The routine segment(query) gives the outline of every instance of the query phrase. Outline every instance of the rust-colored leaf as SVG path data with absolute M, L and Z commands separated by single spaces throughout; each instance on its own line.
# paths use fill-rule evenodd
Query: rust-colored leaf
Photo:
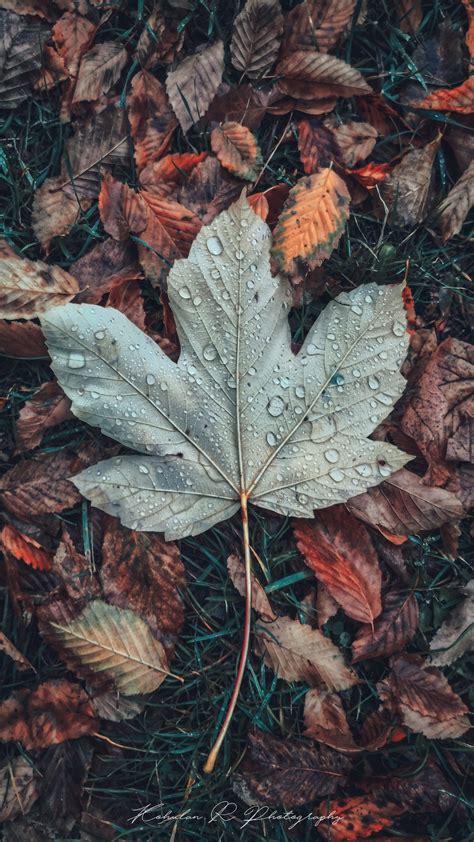
M 254 135 L 245 127 L 235 122 L 229 122 L 213 129 L 211 136 L 211 146 L 222 166 L 236 176 L 252 181 L 256 179 L 258 168 L 261 162 L 261 154 Z
M 38 325 L 32 322 L 9 322 L 4 320 L 0 320 L 0 354 L 7 357 L 16 358 L 48 358 L 48 353 L 41 329 Z
M 359 743 L 356 742 L 349 727 L 340 697 L 335 693 L 317 688 L 313 688 L 306 693 L 304 710 L 305 736 L 309 737 L 344 753 L 359 753 L 363 751 L 374 751 L 385 745 L 392 729 L 389 723 L 377 712 L 370 714 L 364 725 Z
M 209 156 L 194 167 L 189 177 L 182 184 L 175 198 L 187 208 L 195 213 L 201 220 L 203 224 L 209 224 L 215 217 L 219 213 L 230 206 L 242 192 L 243 182 L 235 178 L 225 171 L 216 158 Z
M 273 186 L 261 193 L 256 193 L 247 197 L 248 202 L 253 209 L 257 213 L 272 227 L 276 224 L 289 194 L 289 185 L 282 183 Z
M 356 164 L 365 159 L 371 154 L 376 143 L 378 133 L 376 129 L 367 123 L 361 123 L 350 121 L 337 126 L 332 130 L 340 153 L 339 159 L 346 167 L 354 167 Z
M 119 78 L 128 58 L 126 50 L 119 42 L 107 41 L 95 45 L 84 54 L 81 59 L 78 76 L 72 100 L 73 105 L 85 101 L 91 102 L 99 99 L 102 95 L 107 93 Z
M 351 170 L 350 173 L 351 177 L 355 178 L 362 186 L 369 190 L 377 186 L 380 182 L 384 181 L 391 169 L 390 165 L 385 163 L 375 163 L 371 162 L 360 168 Z
M 168 8 L 164 13 L 160 2 L 156 4 L 147 20 L 137 43 L 136 53 L 141 67 L 148 69 L 158 64 L 163 65 L 170 65 L 180 52 L 184 41 L 184 31 L 179 31 L 177 26 L 178 22 Z
M 364 795 L 323 802 L 317 808 L 318 814 L 323 815 L 333 814 L 338 818 L 329 825 L 325 823 L 318 824 L 318 829 L 323 837 L 331 842 L 357 842 L 389 827 L 394 823 L 392 818 L 406 811 L 392 801 L 384 799 L 369 799 Z
M 298 148 L 301 161 L 306 174 L 311 174 L 316 172 L 319 167 L 327 167 L 331 165 L 337 155 L 337 149 L 334 134 L 317 119 L 306 118 L 298 121 Z
M 363 95 L 373 92 L 359 71 L 338 58 L 312 50 L 296 50 L 282 59 L 277 66 L 275 72 L 278 77 L 278 85 L 283 94 L 304 100 L 323 99 L 333 97 L 350 97 Z
M 224 47 L 222 41 L 217 41 L 212 44 L 202 47 L 193 55 L 187 57 L 172 71 L 167 74 L 166 87 L 171 104 L 182 128 L 185 132 L 205 114 L 221 83 L 224 67 Z
M 13 692 L 0 706 L 0 740 L 5 741 L 18 741 L 28 750 L 43 748 L 72 738 L 76 739 L 84 735 L 96 733 L 99 725 L 87 695 L 79 685 L 65 680 L 45 681 L 32 691 L 26 688 Z
M 313 521 L 301 519 L 293 521 L 293 528 L 298 549 L 305 558 L 306 563 L 350 617 L 361 622 L 372 624 L 381 611 L 381 572 L 377 555 L 367 530 L 357 519 L 349 515 L 343 506 L 335 506 L 328 509 L 321 510 Z
M 269 206 L 268 201 L 264 192 L 253 194 L 247 197 L 248 202 L 250 206 L 254 211 L 257 214 L 266 222 L 269 212 Z
M 97 28 L 93 22 L 81 15 L 67 11 L 57 20 L 52 29 L 53 40 L 59 55 L 63 59 L 65 67 L 70 77 L 76 78 L 81 58 L 84 53 L 90 45 Z
M 272 66 L 277 57 L 283 30 L 283 19 L 279 0 L 246 0 L 244 7 L 235 20 L 230 48 L 232 64 L 238 70 L 246 74 L 249 78 L 256 79 L 265 75 Z
M 61 175 L 56 177 L 47 179 L 35 192 L 32 209 L 32 224 L 33 230 L 44 251 L 48 253 L 52 239 L 57 236 L 62 236 L 68 233 L 78 218 L 81 212 L 90 206 L 91 200 L 82 197 L 80 205 L 76 196 L 68 196 L 60 187 L 67 180 Z
M 407 592 L 390 591 L 384 596 L 382 612 L 376 620 L 373 628 L 369 625 L 364 625 L 359 629 L 352 645 L 353 657 L 352 662 L 355 663 L 363 660 L 386 657 L 402 650 L 415 634 L 417 629 L 419 612 L 416 598 L 413 593 Z
M 338 786 L 344 786 L 351 764 L 349 760 L 336 752 L 323 746 L 317 748 L 312 742 L 293 739 L 280 739 L 261 731 L 249 732 L 249 748 L 243 762 L 239 767 L 233 783 L 234 790 L 246 803 L 280 805 L 287 808 L 299 806 L 311 801 L 318 796 L 334 794 Z
M 174 131 L 178 123 L 170 106 L 165 88 L 153 75 L 146 70 L 142 70 L 133 77 L 130 94 L 127 99 L 127 103 L 131 132 L 133 138 L 136 164 L 139 174 L 147 164 L 159 159 L 168 148 Z
M 306 264 L 311 268 L 318 266 L 329 256 L 338 243 L 349 215 L 349 204 L 350 198 L 344 181 L 331 169 L 323 169 L 313 175 L 300 179 L 290 193 L 274 232 L 272 254 L 280 269 L 290 275 L 299 275 L 299 265 Z
M 140 174 L 140 184 L 143 189 L 163 198 L 173 198 L 175 192 L 186 180 L 197 165 L 206 159 L 208 153 L 187 153 L 169 154 L 157 161 L 152 162 L 144 168 Z
M 146 314 L 144 306 L 144 302 L 140 286 L 136 281 L 128 281 L 124 283 L 115 285 L 111 290 L 108 299 L 107 306 L 113 307 L 126 315 L 128 319 L 138 326 L 142 330 L 146 332 Z
M 70 408 L 70 402 L 56 381 L 43 383 L 33 397 L 28 400 L 20 411 L 16 426 L 16 440 L 18 450 L 31 450 L 39 445 L 46 431 L 59 425 L 73 417 Z
M 0 767 L 0 822 L 10 822 L 18 816 L 23 816 L 28 814 L 39 795 L 39 781 L 32 762 L 28 762 L 26 758 L 20 755 L 10 760 L 5 760 Z
M 0 317 L 10 319 L 32 319 L 49 308 L 68 303 L 79 290 L 77 281 L 67 272 L 57 266 L 50 266 L 41 261 L 34 262 L 16 255 L 3 240 L 0 244 Z
M 130 280 L 136 280 L 143 276 L 138 263 L 134 246 L 127 242 L 118 242 L 109 238 L 95 246 L 70 267 L 79 284 L 81 290 L 75 300 L 80 303 L 99 303 L 105 294 L 109 293 L 114 286 L 122 284 Z
M 411 101 L 410 107 L 433 111 L 446 111 L 464 114 L 470 114 L 474 113 L 474 75 L 471 75 L 460 85 L 454 88 L 439 89 L 421 100 Z
M 277 619 L 268 598 L 263 588 L 253 572 L 251 578 L 252 583 L 251 588 L 251 600 L 252 608 L 265 620 L 272 621 Z M 234 554 L 228 557 L 227 562 L 227 567 L 230 578 L 234 586 L 241 596 L 245 596 L 246 591 L 245 576 L 245 568 L 242 559 L 238 556 Z
M 344 34 L 350 25 L 357 3 L 353 0 L 303 0 L 286 15 L 283 47 L 286 53 L 301 48 L 314 48 L 324 53 L 330 50 Z
M 52 557 L 35 539 L 23 534 L 12 525 L 5 525 L 0 533 L 0 543 L 7 552 L 13 557 L 38 570 L 52 570 Z

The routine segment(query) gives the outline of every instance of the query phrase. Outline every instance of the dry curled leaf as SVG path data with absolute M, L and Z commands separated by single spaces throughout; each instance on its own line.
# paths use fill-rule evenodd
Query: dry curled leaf
M 353 167 L 358 163 L 366 159 L 372 152 L 376 143 L 378 133 L 376 129 L 367 123 L 362 123 L 350 121 L 333 128 L 333 132 L 340 155 L 340 160 L 346 167 Z
M 77 282 L 74 277 L 58 266 L 51 266 L 41 261 L 32 261 L 15 254 L 3 241 L 0 245 L 0 317 L 10 319 L 32 319 L 45 310 L 71 301 L 79 290 Z
M 334 46 L 350 25 L 356 6 L 356 0 L 305 0 L 299 3 L 286 15 L 283 48 L 288 53 L 300 48 L 313 48 L 325 53 Z
M 222 166 L 236 176 L 252 181 L 257 178 L 257 170 L 261 162 L 261 154 L 254 135 L 245 127 L 235 122 L 229 122 L 213 129 L 211 136 L 211 146 Z
M 85 101 L 91 102 L 99 99 L 102 95 L 107 93 L 119 78 L 128 58 L 126 50 L 119 42 L 109 41 L 95 45 L 82 56 L 77 79 L 72 100 L 73 105 Z
M 466 653 L 474 649 L 474 580 L 470 580 L 462 590 L 465 595 L 461 602 L 453 609 L 448 617 L 442 624 L 430 642 L 430 663 L 439 666 L 446 666 L 452 664 Z
M 375 658 L 383 658 L 403 650 L 416 633 L 419 615 L 417 600 L 413 593 L 407 592 L 389 591 L 383 598 L 383 611 L 376 620 L 373 627 L 367 624 L 362 626 L 358 631 L 352 645 L 353 663 Z
M 100 725 L 95 716 L 88 697 L 84 690 L 78 685 L 65 680 L 53 680 L 40 683 L 33 691 L 25 688 L 16 691 L 0 704 L 0 741 L 18 741 L 28 750 L 43 748 L 72 738 L 76 739 L 84 735 L 95 733 Z
M 460 232 L 463 224 L 470 210 L 474 204 L 474 161 L 472 161 L 461 177 L 456 183 L 447 196 L 438 206 L 436 210 L 437 218 L 437 223 L 440 227 L 442 236 L 444 242 Z
M 262 586 L 255 575 L 252 572 L 251 583 L 251 600 L 252 608 L 265 620 L 272 621 L 277 618 L 272 608 L 268 598 Z M 238 556 L 234 554 L 228 557 L 227 562 L 227 567 L 230 578 L 234 586 L 241 596 L 245 596 L 246 585 L 245 584 L 245 568 L 242 559 Z
M 262 656 L 265 663 L 277 676 L 287 681 L 304 681 L 311 686 L 325 686 L 331 689 L 340 690 L 347 689 L 358 682 L 357 674 L 345 665 L 343 655 L 333 643 L 318 630 L 285 616 L 268 623 L 259 623 L 256 629 L 256 653 Z
M 322 263 L 331 253 L 338 243 L 349 215 L 349 207 L 350 197 L 344 182 L 332 169 L 322 169 L 313 175 L 300 179 L 290 192 L 274 232 L 272 254 L 279 268 L 286 273 L 299 279 L 299 266 L 306 263 L 309 268 L 314 268 Z
M 17 436 L 16 440 L 18 450 L 30 450 L 39 445 L 46 431 L 59 425 L 73 417 L 70 411 L 70 403 L 56 382 L 43 383 L 36 393 L 28 400 L 20 411 L 16 425 Z
M 202 47 L 193 55 L 186 58 L 173 70 L 168 73 L 166 81 L 167 93 L 175 114 L 184 133 L 205 114 L 221 83 L 224 67 L 224 47 L 222 41 L 217 41 L 213 44 Z
M 277 66 L 275 72 L 278 77 L 278 86 L 282 93 L 301 100 L 323 99 L 333 97 L 350 97 L 370 94 L 372 90 L 359 71 L 336 57 L 308 49 L 309 50 L 297 50 L 285 56 Z
M 272 66 L 277 57 L 283 29 L 283 19 L 279 0 L 246 0 L 244 7 L 235 20 L 230 48 L 232 65 L 253 80 L 265 76 Z
M 367 529 L 353 517 L 346 512 L 343 506 L 321 510 L 313 521 L 305 520 L 294 520 L 293 528 L 298 549 L 304 557 L 306 563 L 328 590 L 330 594 L 342 607 L 347 615 L 360 622 L 372 624 L 381 611 L 381 572 L 376 552 Z M 325 458 L 332 458 L 333 454 L 328 450 Z
M 131 132 L 134 143 L 135 160 L 139 174 L 146 165 L 160 158 L 167 149 L 174 131 L 177 125 L 177 121 L 170 106 L 164 85 L 150 73 L 143 69 L 133 77 L 130 94 L 127 99 L 127 105 Z
M 29 812 L 39 796 L 38 778 L 35 772 L 34 765 L 20 755 L 10 760 L 4 761 L 0 767 L 0 822 L 10 822 L 18 816 L 24 816 Z

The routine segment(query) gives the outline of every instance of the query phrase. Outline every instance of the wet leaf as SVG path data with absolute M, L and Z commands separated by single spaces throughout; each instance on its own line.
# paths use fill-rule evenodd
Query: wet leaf
M 416 633 L 419 615 L 417 601 L 414 593 L 406 592 L 390 591 L 384 595 L 382 612 L 376 620 L 373 628 L 369 625 L 365 625 L 360 628 L 352 645 L 353 656 L 352 663 L 374 658 L 383 658 L 403 650 Z
M 253 80 L 265 76 L 274 63 L 277 57 L 283 30 L 283 19 L 279 0 L 246 0 L 244 7 L 235 20 L 230 48 L 232 65 Z
M 54 680 L 41 683 L 33 691 L 25 688 L 16 691 L 0 704 L 0 741 L 18 741 L 28 750 L 43 748 L 72 738 L 76 739 L 84 735 L 95 733 L 99 727 L 99 723 L 95 716 L 88 697 L 79 685 L 65 680 Z
M 284 48 L 286 52 L 291 52 L 299 48 L 314 48 L 322 52 L 326 52 L 332 48 L 349 27 L 357 4 L 354 0 L 304 0 L 298 4 L 286 15 L 285 24 Z
M 268 623 L 259 623 L 256 630 L 256 653 L 262 656 L 265 663 L 278 677 L 288 681 L 303 681 L 312 686 L 321 686 L 337 690 L 347 689 L 358 682 L 358 676 L 345 665 L 343 655 L 334 644 L 318 630 L 285 616 Z
M 97 506 L 118 517 L 130 528 L 145 531 L 165 531 L 167 539 L 201 532 L 239 510 L 240 489 L 246 489 L 251 502 L 277 512 L 311 517 L 315 508 L 343 500 L 379 482 L 406 462 L 407 457 L 391 445 L 364 438 L 388 413 L 404 387 L 397 363 L 406 346 L 400 289 L 369 285 L 341 295 L 332 302 L 309 333 L 297 357 L 291 351 L 287 316 L 291 293 L 283 281 L 270 275 L 268 229 L 243 198 L 197 235 L 188 260 L 177 262 L 169 273 L 168 290 L 181 341 L 181 358 L 177 366 L 119 312 L 90 305 L 72 305 L 49 312 L 43 322 L 56 372 L 79 417 L 101 427 L 103 432 L 144 453 L 101 464 L 74 481 Z M 235 392 L 240 392 L 240 438 L 236 444 Z M 238 243 L 231 244 L 229 229 L 242 230 Z M 240 446 L 246 475 L 241 477 L 238 456 Z M 280 439 L 279 426 L 284 423 L 289 433 Z M 337 425 L 332 396 L 338 395 Z M 246 311 L 245 321 L 239 320 L 238 306 Z M 343 316 L 346 339 L 337 326 Z M 78 342 L 76 335 L 79 324 L 84 338 Z M 257 413 L 261 418 L 258 428 L 252 427 Z M 216 325 L 216 307 L 222 308 Z M 93 384 L 87 368 L 93 367 Z M 296 432 L 299 446 L 291 440 Z M 356 366 L 363 359 L 363 372 Z M 275 384 L 275 366 L 280 376 Z
M 235 122 L 230 122 L 214 129 L 211 134 L 211 146 L 222 166 L 236 176 L 252 181 L 256 179 L 258 167 L 261 163 L 261 154 L 254 136 L 248 129 Z
M 38 779 L 33 766 L 26 758 L 20 755 L 10 760 L 4 761 L 0 767 L 0 822 L 10 822 L 18 816 L 26 815 L 30 810 L 37 799 L 39 794 Z
M 321 99 L 333 97 L 352 97 L 371 93 L 372 90 L 359 71 L 334 56 L 308 49 L 304 50 L 300 49 L 288 54 L 280 61 L 275 70 L 278 77 L 278 85 L 283 94 L 304 100 Z
M 0 317 L 10 319 L 32 319 L 45 310 L 71 301 L 79 289 L 75 278 L 58 266 L 50 266 L 41 261 L 34 262 L 17 255 L 2 241 L 0 245 Z
M 151 73 L 143 69 L 133 77 L 130 94 L 127 99 L 127 105 L 131 131 L 134 143 L 135 160 L 139 174 L 146 165 L 159 159 L 168 148 L 174 131 L 178 124 L 169 103 L 165 88 Z
M 185 132 L 204 115 L 216 93 L 221 82 L 224 68 L 224 47 L 222 41 L 217 41 L 213 44 L 202 47 L 193 55 L 186 58 L 173 70 L 168 73 L 166 81 L 166 87 L 169 99 L 183 131 Z
M 119 42 L 107 41 L 95 45 L 82 56 L 77 79 L 72 100 L 73 105 L 85 101 L 91 102 L 99 99 L 101 95 L 106 94 L 119 78 L 128 58 L 126 50 Z
M 252 572 L 251 604 L 254 610 L 265 620 L 272 621 L 277 618 L 273 610 L 263 587 L 258 580 L 256 576 Z M 230 555 L 227 560 L 227 567 L 230 578 L 234 586 L 241 596 L 245 596 L 246 589 L 245 580 L 245 568 L 242 559 L 236 555 Z
M 33 397 L 28 400 L 20 411 L 16 425 L 17 439 L 17 449 L 22 450 L 31 450 L 39 445 L 46 431 L 59 425 L 73 417 L 70 410 L 70 402 L 55 382 L 55 381 L 43 383 Z
M 234 778 L 233 789 L 248 805 L 258 804 L 282 805 L 287 808 L 299 806 L 314 800 L 315 797 L 334 794 L 338 786 L 344 786 L 351 765 L 348 759 L 324 746 L 316 747 L 311 741 L 303 741 L 292 738 L 280 739 L 261 731 L 249 732 L 249 749 Z
M 304 557 L 306 563 L 328 590 L 330 594 L 342 607 L 347 615 L 358 621 L 371 624 L 381 611 L 381 572 L 376 552 L 367 529 L 340 506 L 323 510 L 318 513 L 314 521 L 304 520 L 295 520 L 293 526 L 297 547 Z
M 474 204 L 474 161 L 472 161 L 469 166 L 451 190 L 448 195 L 438 206 L 436 210 L 437 216 L 437 222 L 441 229 L 443 240 L 444 242 L 460 232 L 463 224 L 470 210 Z
M 349 215 L 349 207 L 350 197 L 344 182 L 332 169 L 321 169 L 314 175 L 300 179 L 290 192 L 274 232 L 272 254 L 280 269 L 290 275 L 295 274 L 298 280 L 298 265 L 305 262 L 309 268 L 314 268 L 322 263 L 331 253 L 338 243 Z
M 464 654 L 474 649 L 474 580 L 470 580 L 462 590 L 465 596 L 462 600 L 451 612 L 435 634 L 430 643 L 430 663 L 439 666 L 445 666 L 453 664 Z

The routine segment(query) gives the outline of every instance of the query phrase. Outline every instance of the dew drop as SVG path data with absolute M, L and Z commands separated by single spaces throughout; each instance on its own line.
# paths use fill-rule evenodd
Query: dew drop
M 337 462 L 339 458 L 339 453 L 337 450 L 330 448 L 332 449 L 325 450 L 324 455 L 327 461 L 333 464 Z
M 335 340 L 335 338 L 336 338 L 334 333 L 331 332 L 327 334 L 328 341 L 329 340 Z
M 355 368 L 352 371 L 352 373 L 355 378 L 359 378 L 361 375 L 361 373 L 359 369 Z
M 188 288 L 189 287 L 184 286 L 180 288 L 179 289 L 179 294 L 181 298 L 185 299 L 189 299 L 191 298 L 191 294 Z
M 203 353 L 204 358 L 208 361 L 213 361 L 216 357 L 217 355 L 217 351 L 214 345 L 209 345 L 204 348 Z
M 344 477 L 344 473 L 341 470 L 337 469 L 331 469 L 333 470 L 329 471 L 329 475 L 335 482 L 339 482 L 343 481 Z
M 202 299 L 200 296 L 196 296 L 193 300 L 193 304 L 197 307 L 198 306 L 202 303 Z
M 212 236 L 207 239 L 206 243 L 208 251 L 213 255 L 217 256 L 221 254 L 223 250 L 222 242 L 218 237 Z
M 68 367 L 72 369 L 82 369 L 85 365 L 85 357 L 83 353 L 79 352 L 70 352 L 68 360 Z
M 97 331 L 96 331 L 94 335 L 97 340 L 103 340 L 105 337 L 105 331 L 101 330 Z
M 222 297 L 224 300 L 228 300 L 230 299 L 230 295 L 228 291 L 226 290 L 225 289 L 222 293 Z
M 240 249 L 236 251 L 235 256 L 237 260 L 242 260 L 244 257 L 244 252 Z
M 297 386 L 296 385 L 295 390 L 296 397 L 300 398 L 304 398 L 305 394 L 305 388 L 302 386 Z
M 363 477 L 369 477 L 372 473 L 372 469 L 370 465 L 365 463 L 355 466 L 355 471 L 356 469 L 357 473 Z
M 381 394 L 377 395 L 377 400 L 386 406 L 391 406 L 393 401 L 392 397 L 384 393 L 379 393 Z
M 143 474 L 149 474 L 149 470 L 145 465 L 141 464 L 139 466 L 139 472 Z
M 366 295 L 364 300 L 367 304 L 371 304 L 373 300 L 371 296 L 370 295 Z
M 378 379 L 375 376 L 371 375 L 368 379 L 368 384 L 370 389 L 372 390 L 376 390 L 380 387 L 380 383 Z
M 357 315 L 362 315 L 362 308 L 357 305 L 353 305 L 351 308 L 351 311 Z
M 274 433 L 270 431 L 271 432 L 268 432 L 266 436 L 266 440 L 268 444 L 269 445 L 273 447 L 277 444 L 277 438 Z
M 314 355 L 317 353 L 317 349 L 316 345 L 312 344 L 309 344 L 306 349 L 308 354 L 310 355 Z
M 392 327 L 392 331 L 395 336 L 402 336 L 405 332 L 405 326 L 398 322 L 394 322 Z
M 149 373 L 146 376 L 146 383 L 151 386 L 152 384 L 153 386 L 156 382 L 156 380 L 153 374 Z
M 270 401 L 267 407 L 269 414 L 274 417 L 277 417 L 281 415 L 284 409 L 284 402 L 280 396 L 274 396 Z

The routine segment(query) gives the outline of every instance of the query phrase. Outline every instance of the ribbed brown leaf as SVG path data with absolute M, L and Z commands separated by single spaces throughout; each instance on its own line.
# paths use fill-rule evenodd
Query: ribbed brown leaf
M 258 168 L 261 162 L 261 154 L 254 135 L 246 128 L 235 122 L 229 122 L 213 129 L 211 135 L 211 146 L 222 166 L 236 176 L 252 181 L 256 179 Z
M 337 153 L 337 149 L 333 133 L 317 119 L 301 119 L 298 123 L 298 147 L 300 158 L 306 174 L 314 174 L 319 167 L 328 167 L 336 157 Z
M 417 225 L 424 220 L 429 209 L 430 191 L 433 164 L 439 147 L 440 139 L 439 137 L 424 147 L 414 149 L 406 153 L 401 161 L 392 171 L 383 182 L 381 189 L 382 195 L 390 211 L 390 220 L 392 224 L 412 226 Z
M 53 237 L 66 235 L 70 230 L 77 220 L 81 212 L 87 209 L 91 205 L 91 200 L 81 196 L 80 203 L 76 196 L 67 195 L 61 188 L 68 179 L 62 175 L 46 179 L 42 185 L 35 192 L 32 209 L 32 225 L 34 234 L 47 254 Z
M 140 174 L 140 184 L 142 188 L 162 198 L 173 198 L 177 189 L 184 183 L 197 165 L 206 159 L 208 153 L 187 153 L 169 154 L 157 161 L 152 162 L 144 168 Z
M 68 623 L 51 621 L 40 623 L 40 629 L 43 637 L 58 650 L 59 655 L 69 668 L 90 680 L 96 672 L 101 679 L 112 678 L 117 690 L 125 695 L 133 695 L 150 692 L 158 688 L 169 673 L 166 653 L 161 643 L 153 637 L 147 624 L 133 611 L 121 609 L 99 600 L 92 600 L 75 619 Z
M 93 742 L 85 736 L 78 739 L 68 740 L 56 745 L 50 746 L 42 754 L 38 764 L 41 775 L 41 806 L 42 816 L 49 819 L 54 825 L 55 829 L 64 828 L 68 823 L 78 818 L 81 812 L 84 785 L 91 765 L 94 747 Z
M 425 485 L 417 475 L 405 469 L 401 469 L 377 487 L 369 490 L 363 494 L 352 498 L 347 504 L 348 509 L 359 518 L 382 532 L 387 531 L 393 534 L 402 536 L 421 532 L 437 528 L 444 523 L 460 519 L 463 515 L 463 506 L 455 494 L 445 489 Z
M 256 630 L 255 652 L 263 657 L 265 664 L 279 677 L 287 681 L 304 681 L 311 686 L 323 686 L 337 690 L 347 689 L 358 682 L 357 676 L 344 662 L 342 654 L 334 644 L 318 630 L 312 628 L 288 617 L 283 616 L 270 623 L 259 623 Z
M 172 71 L 167 74 L 166 87 L 170 102 L 182 128 L 185 132 L 198 120 L 203 117 L 216 93 L 221 82 L 224 68 L 224 49 L 222 41 L 217 41 L 213 44 L 202 47 L 193 55 L 186 58 Z
M 0 317 L 10 319 L 32 319 L 49 308 L 68 303 L 79 290 L 77 282 L 73 276 L 57 266 L 50 266 L 40 261 L 34 262 L 15 254 L 6 243 L 0 241 Z
M 368 532 L 356 518 L 349 515 L 342 505 L 319 511 L 313 521 L 301 519 L 293 521 L 293 526 L 297 547 L 304 557 L 306 563 L 328 590 L 330 594 L 342 607 L 348 616 L 361 622 L 372 624 L 381 611 L 381 572 L 377 555 Z
M 14 109 L 29 96 L 32 84 L 40 77 L 42 64 L 42 50 L 43 44 L 49 36 L 49 30 L 41 20 L 35 17 L 23 17 L 6 10 L 0 10 L 0 97 L 3 109 Z
M 62 181 L 64 194 L 75 198 L 79 196 L 82 206 L 84 198 L 94 199 L 98 196 L 100 188 L 100 175 L 115 165 L 126 167 L 129 161 L 129 145 L 128 140 L 129 128 L 125 109 L 110 105 L 98 114 L 94 113 L 86 118 L 75 122 L 75 132 L 66 145 L 66 153 L 69 165 Z
M 409 105 L 414 108 L 418 108 L 433 111 L 446 111 L 464 114 L 470 114 L 474 113 L 474 76 L 471 75 L 460 85 L 454 88 L 439 89 L 430 94 L 422 100 L 412 101 Z
M 203 224 L 209 224 L 221 210 L 227 209 L 242 191 L 243 183 L 227 173 L 214 156 L 209 156 L 194 167 L 190 175 L 182 184 L 175 198 L 187 208 L 195 213 L 201 220 Z
M 323 99 L 330 97 L 348 97 L 364 95 L 373 92 L 359 71 L 334 56 L 312 50 L 296 50 L 282 59 L 277 66 L 275 72 L 278 77 L 278 85 L 282 93 L 302 100 Z
M 44 681 L 33 690 L 24 688 L 14 692 L 0 705 L 0 741 L 20 741 L 26 750 L 43 748 L 72 738 L 76 739 L 84 735 L 96 732 L 100 724 L 95 716 L 88 697 L 79 685 L 65 680 Z
M 373 628 L 369 625 L 365 625 L 360 628 L 352 645 L 353 657 L 353 663 L 369 659 L 386 657 L 402 650 L 415 634 L 418 624 L 418 603 L 413 593 L 390 591 L 384 596 L 382 612 L 376 620 Z
M 334 136 L 340 153 L 339 160 L 348 167 L 353 167 L 359 162 L 367 158 L 371 153 L 376 143 L 377 137 L 377 130 L 367 123 L 361 123 L 350 121 L 337 126 L 333 130 Z
M 38 454 L 26 461 L 20 462 L 4 474 L 0 481 L 0 499 L 7 510 L 13 515 L 28 521 L 30 517 L 71 508 L 81 499 L 78 491 L 68 478 L 88 462 L 70 451 L 61 450 L 56 452 Z
M 306 693 L 304 710 L 305 736 L 328 745 L 338 751 L 351 754 L 359 753 L 363 751 L 374 751 L 385 745 L 393 728 L 390 723 L 389 717 L 376 712 L 369 714 L 360 730 L 360 735 L 357 743 L 349 727 L 340 697 L 335 693 L 317 688 L 313 688 Z
M 264 76 L 272 66 L 277 57 L 283 29 L 283 19 L 279 0 L 246 0 L 244 7 L 235 20 L 230 48 L 232 64 L 238 70 L 244 73 L 250 78 L 255 79 Z
M 448 195 L 437 207 L 437 222 L 441 229 L 443 240 L 446 241 L 460 232 L 467 215 L 474 204 L 474 159 L 461 177 L 450 191 Z
M 238 769 L 238 774 L 234 777 L 233 788 L 240 797 L 249 804 L 261 804 L 282 805 L 286 808 L 299 806 L 312 801 L 318 796 L 334 794 L 338 786 L 344 786 L 351 764 L 348 759 L 324 746 L 317 747 L 310 741 L 295 740 L 294 738 L 280 739 L 260 731 L 249 732 L 249 748 L 243 762 Z
M 323 52 L 329 51 L 337 42 L 347 29 L 352 19 L 356 5 L 355 0 L 303 0 L 288 13 L 285 18 L 285 29 L 283 45 L 284 52 L 291 52 L 300 48 L 313 48 Z
M 77 80 L 72 101 L 73 104 L 84 101 L 95 101 L 108 92 L 118 79 L 127 61 L 127 53 L 125 49 L 119 42 L 107 41 L 95 45 L 82 56 Z
M 437 631 L 430 643 L 430 663 L 440 667 L 452 664 L 466 653 L 474 649 L 474 582 L 472 578 L 462 590 L 464 598 L 451 612 Z
M 131 131 L 134 143 L 135 160 L 139 174 L 147 164 L 160 158 L 168 147 L 174 131 L 178 124 L 168 100 L 165 88 L 154 76 L 144 69 L 133 77 L 130 94 L 127 99 L 127 105 Z
M 298 275 L 299 265 L 305 263 L 311 268 L 318 266 L 329 256 L 338 243 L 348 217 L 350 197 L 344 182 L 332 169 L 323 169 L 313 175 L 300 179 L 290 193 L 274 231 L 272 254 L 279 268 L 289 275 Z
M 10 822 L 18 816 L 26 815 L 37 799 L 39 794 L 39 780 L 34 768 L 33 762 L 29 762 L 25 757 L 20 755 L 10 760 L 4 761 L 0 767 L 0 822 Z
M 276 616 L 264 589 L 256 577 L 252 572 L 251 600 L 252 608 L 263 618 L 270 621 L 275 620 Z M 245 596 L 246 591 L 245 576 L 245 568 L 242 559 L 238 556 L 234 554 L 228 557 L 227 562 L 227 569 L 231 580 L 234 586 L 241 596 Z
M 18 450 L 30 450 L 39 445 L 46 431 L 59 425 L 73 417 L 70 411 L 70 402 L 55 380 L 43 384 L 34 395 L 24 405 L 20 411 L 16 424 L 16 440 Z
M 41 329 L 38 325 L 32 322 L 9 322 L 5 320 L 0 320 L 0 354 L 7 357 L 16 358 L 48 358 L 48 353 Z

